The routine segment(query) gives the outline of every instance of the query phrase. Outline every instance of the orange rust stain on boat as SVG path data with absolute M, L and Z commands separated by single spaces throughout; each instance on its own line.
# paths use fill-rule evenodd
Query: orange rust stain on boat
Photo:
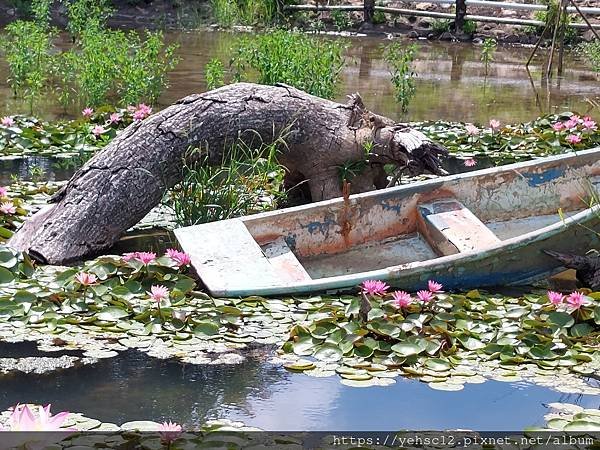
M 340 214 L 341 234 L 346 248 L 350 246 L 349 234 L 352 228 L 351 220 L 351 213 L 352 213 L 349 199 L 350 191 L 350 184 L 344 179 L 343 186 L 343 205 Z

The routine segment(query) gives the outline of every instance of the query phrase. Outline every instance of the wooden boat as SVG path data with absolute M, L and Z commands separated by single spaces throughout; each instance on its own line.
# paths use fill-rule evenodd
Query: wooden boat
M 466 289 L 476 287 L 528 284 L 562 270 L 558 262 L 545 254 L 543 250 L 580 253 L 599 246 L 600 209 L 591 203 L 600 185 L 600 148 L 440 178 L 261 214 L 177 229 L 175 233 L 183 249 L 191 255 L 192 263 L 206 287 L 216 296 L 271 295 L 352 289 L 366 279 L 382 279 L 395 288 L 413 291 L 425 287 L 429 278 L 441 282 L 446 289 Z

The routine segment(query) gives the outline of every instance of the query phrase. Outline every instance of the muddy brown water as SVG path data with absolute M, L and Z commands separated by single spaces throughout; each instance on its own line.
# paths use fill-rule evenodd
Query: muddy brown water
M 446 120 L 487 123 L 492 117 L 506 123 L 528 121 L 542 114 L 570 110 L 594 114 L 591 102 L 600 101 L 600 77 L 591 71 L 576 54 L 567 55 L 564 78 L 545 85 L 541 82 L 543 62 L 541 58 L 536 59 L 531 67 L 531 80 L 524 65 L 531 48 L 498 47 L 486 76 L 485 66 L 481 60 L 481 46 L 469 44 L 405 40 L 407 45 L 414 43 L 419 47 L 415 67 L 417 74 L 417 93 L 408 114 L 403 115 L 395 99 L 389 73 L 383 57 L 382 47 L 392 41 L 381 37 L 360 37 L 340 38 L 326 37 L 343 40 L 348 46 L 346 62 L 336 100 L 344 102 L 348 94 L 360 91 L 369 109 L 397 120 Z M 168 41 L 180 43 L 178 53 L 182 60 L 170 76 L 170 86 L 161 96 L 158 107 L 165 107 L 185 95 L 206 91 L 204 67 L 211 58 L 218 57 L 226 63 L 228 59 L 228 52 L 241 34 L 212 31 L 167 33 Z M 0 114 L 29 113 L 29 104 L 14 98 L 6 81 L 8 74 L 6 61 L 0 57 Z M 64 112 L 52 95 L 46 95 L 34 108 L 34 113 L 47 119 L 77 116 L 79 107 Z M 64 36 L 61 45 L 68 45 Z

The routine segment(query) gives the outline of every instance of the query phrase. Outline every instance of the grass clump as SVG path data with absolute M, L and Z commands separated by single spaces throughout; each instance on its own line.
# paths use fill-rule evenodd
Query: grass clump
M 250 81 L 253 72 L 257 74 L 257 82 L 262 84 L 271 85 L 278 83 L 286 83 L 311 94 L 324 98 L 332 98 L 335 93 L 344 61 L 343 53 L 344 47 L 339 41 L 333 41 L 317 39 L 297 33 L 281 30 L 277 30 L 254 37 L 241 39 L 233 52 L 231 63 L 236 81 L 246 80 Z
M 277 201 L 284 198 L 283 187 L 284 168 L 277 163 L 279 141 L 269 145 L 250 146 L 240 141 L 233 144 L 228 152 L 224 152 L 219 164 L 211 164 L 209 153 L 200 149 L 194 149 L 187 159 L 196 161 L 184 167 L 185 174 L 182 182 L 171 191 L 171 199 L 177 223 L 182 226 L 187 226 L 237 217 L 276 208 Z

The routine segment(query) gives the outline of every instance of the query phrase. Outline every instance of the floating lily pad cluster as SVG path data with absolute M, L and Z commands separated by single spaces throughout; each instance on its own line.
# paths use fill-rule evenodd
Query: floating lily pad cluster
M 14 193 L 5 187 L 0 186 L 0 242 L 4 242 L 12 236 L 15 229 L 19 227 L 22 223 L 24 218 L 29 212 L 24 208 L 24 199 Z
M 144 263 L 132 257 L 104 256 L 78 267 L 33 266 L 30 260 L 0 246 L 0 339 L 15 342 L 27 340 L 37 341 L 41 350 L 85 349 L 84 356 L 90 358 L 115 357 L 119 351 L 135 348 L 157 358 L 177 358 L 193 364 L 238 363 L 245 357 L 240 350 L 250 345 L 266 345 L 280 348 L 280 353 L 271 360 L 291 370 L 315 376 L 339 375 L 344 385 L 363 386 L 391 384 L 397 376 L 414 377 L 437 389 L 460 390 L 465 383 L 482 383 L 487 378 L 509 381 L 528 380 L 566 392 L 600 393 L 598 389 L 583 380 L 600 369 L 598 293 L 588 293 L 585 306 L 573 312 L 550 304 L 544 292 L 514 298 L 471 291 L 465 294 L 436 293 L 434 301 L 425 304 L 414 302 L 400 308 L 390 297 L 324 296 L 283 299 L 255 297 L 236 299 L 213 298 L 194 290 L 195 282 L 175 260 L 165 255 Z M 155 295 L 152 286 L 163 286 L 169 294 Z
M 569 111 L 558 115 L 552 115 L 541 117 L 531 122 L 504 126 L 495 123 L 490 127 L 479 127 L 459 123 L 442 121 L 413 123 L 411 125 L 425 134 L 432 139 L 441 143 L 448 148 L 451 153 L 467 158 L 488 161 L 495 165 L 517 162 L 545 156 L 563 153 L 569 151 L 590 148 L 600 145 L 600 134 L 595 123 L 591 119 L 587 122 Z M 565 124 L 569 124 L 572 118 L 577 118 L 578 123 L 571 128 L 565 128 Z M 563 124 L 562 128 L 555 124 Z M 583 125 L 584 122 L 590 126 Z
M 437 389 L 460 390 L 465 382 L 484 382 L 483 375 L 506 381 L 533 379 L 552 385 L 552 376 L 570 372 L 592 376 L 600 367 L 600 307 L 596 299 L 600 294 L 590 292 L 588 305 L 574 312 L 557 311 L 544 295 L 531 294 L 520 298 L 510 298 L 471 291 L 466 294 L 436 294 L 437 299 L 430 303 L 413 303 L 401 309 L 388 297 L 342 297 L 338 299 L 315 297 L 303 301 L 302 306 L 307 310 L 307 319 L 291 327 L 290 339 L 283 347 L 284 353 L 295 356 L 284 364 L 288 369 L 318 376 L 338 374 L 345 385 L 360 386 L 389 383 L 391 378 L 399 375 L 415 377 Z M 597 388 L 587 387 L 577 379 L 573 386 L 562 385 L 565 391 L 600 392 Z
M 596 409 L 585 409 L 578 405 L 567 403 L 551 403 L 547 405 L 552 411 L 545 415 L 546 427 L 553 430 L 558 430 L 567 432 L 586 431 L 600 431 L 600 410 Z
M 103 109 L 95 113 L 91 112 L 82 118 L 75 120 L 51 122 L 43 121 L 33 117 L 19 115 L 10 117 L 10 125 L 0 125 L 0 156 L 27 156 L 36 155 L 49 156 L 78 157 L 86 159 L 113 139 L 119 130 L 123 129 L 132 122 L 135 109 L 124 109 L 116 111 L 112 109 Z

